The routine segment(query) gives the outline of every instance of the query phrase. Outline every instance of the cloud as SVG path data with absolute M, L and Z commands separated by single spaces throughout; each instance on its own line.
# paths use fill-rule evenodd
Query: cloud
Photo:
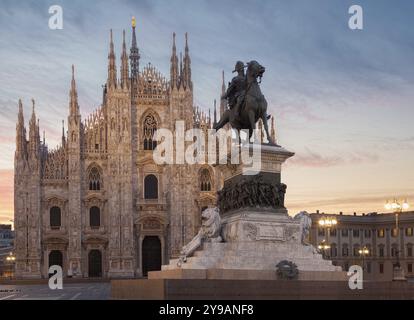
M 109 29 L 113 27 L 118 71 L 121 33 L 125 27 L 130 42 L 130 17 L 135 14 L 138 24 L 137 33 L 142 67 L 151 61 L 168 79 L 172 31 L 177 32 L 177 50 L 183 50 L 183 34 L 189 31 L 195 103 L 205 108 L 213 105 L 213 100 L 219 98 L 221 87 L 221 71 L 225 69 L 226 83 L 230 78 L 235 61 L 256 59 L 267 68 L 261 87 L 269 105 L 269 112 L 276 116 L 278 138 L 286 147 L 302 151 L 288 161 L 288 166 L 317 167 L 333 167 L 375 163 L 380 157 L 399 155 L 403 149 L 405 160 L 414 157 L 414 138 L 406 134 L 412 130 L 414 67 L 414 28 L 410 28 L 414 3 L 407 1 L 392 7 L 387 1 L 360 1 L 367 16 L 365 29 L 361 32 L 350 31 L 347 27 L 349 2 L 319 0 L 311 1 L 264 1 L 208 0 L 191 1 L 141 0 L 106 1 L 56 0 L 53 4 L 62 4 L 64 11 L 64 30 L 52 31 L 48 29 L 48 8 L 51 2 L 46 0 L 29 0 L 25 1 L 3 0 L 0 15 L 0 61 L 8 61 L 0 65 L 0 149 L 0 168 L 12 168 L 13 162 L 14 140 L 18 98 L 23 98 L 26 126 L 31 113 L 30 98 L 36 98 L 36 115 L 40 118 L 41 131 L 46 130 L 46 140 L 50 147 L 60 142 L 61 120 L 67 118 L 71 63 L 75 64 L 79 99 L 83 119 L 101 103 L 102 85 L 106 78 Z M 395 162 L 395 167 L 407 173 L 407 178 L 414 177 L 411 168 Z M 350 139 L 341 150 L 326 150 L 331 146 L 338 149 L 338 141 Z M 319 144 L 320 148 L 303 149 L 303 145 Z
M 293 102 L 289 103 L 285 103 L 277 104 L 276 110 L 277 110 L 278 119 L 284 120 L 288 120 L 290 118 L 295 118 L 295 119 L 299 118 L 302 120 L 316 122 L 320 121 L 324 121 L 326 119 L 321 115 L 314 111 L 304 102 L 301 104 L 297 102 Z
M 14 183 L 14 175 L 13 170 L 0 170 L 0 224 L 1 220 L 6 221 L 12 219 L 13 215 L 13 205 Z
M 337 155 L 323 155 L 319 153 L 313 151 L 308 148 L 305 148 L 305 151 L 298 153 L 293 157 L 287 161 L 287 166 L 314 167 L 331 167 L 343 165 L 353 165 L 367 163 L 376 163 L 379 159 L 379 155 L 367 152 L 354 152 L 345 154 Z
M 389 191 L 385 189 L 384 190 L 380 190 L 374 193 L 357 195 L 349 195 L 341 197 L 327 197 L 319 199 L 314 199 L 315 197 L 311 200 L 304 200 L 303 197 L 297 198 L 287 199 L 287 206 L 291 213 L 295 213 L 301 211 L 315 212 L 316 210 L 320 210 L 320 212 L 331 213 L 337 213 L 342 212 L 345 214 L 351 214 L 354 212 L 360 213 L 377 212 L 385 212 L 384 203 L 389 197 Z M 414 189 L 408 190 L 407 189 L 399 195 L 400 198 L 405 199 L 409 202 L 414 200 Z

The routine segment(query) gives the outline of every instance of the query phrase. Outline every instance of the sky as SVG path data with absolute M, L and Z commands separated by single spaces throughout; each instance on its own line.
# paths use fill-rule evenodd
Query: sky
M 287 1 L 265 0 L 193 0 L 118 0 L 86 1 L 2 0 L 0 7 L 0 223 L 8 222 L 13 216 L 13 164 L 18 98 L 23 100 L 26 124 L 31 114 L 31 98 L 36 99 L 36 113 L 50 149 L 58 144 L 61 134 L 61 120 L 67 118 L 71 67 L 75 64 L 80 108 L 84 118 L 101 104 L 102 86 L 106 79 L 109 30 L 113 28 L 118 68 L 121 46 L 122 30 L 126 28 L 128 43 L 131 37 L 130 23 L 132 15 L 136 17 L 138 45 L 141 53 L 141 67 L 150 62 L 168 78 L 173 31 L 177 33 L 177 50 L 184 50 L 184 34 L 188 31 L 194 89 L 194 103 L 204 109 L 212 108 L 214 99 L 219 99 L 221 84 L 221 71 L 225 71 L 226 82 L 230 80 L 235 61 L 257 60 L 267 68 L 261 86 L 269 105 L 269 113 L 275 116 L 278 143 L 296 154 L 283 166 L 282 179 L 288 186 L 286 205 L 292 215 L 302 210 L 338 213 L 384 211 L 384 201 L 395 197 L 414 201 L 414 133 L 412 128 L 414 92 L 414 29 L 411 21 L 414 2 L 407 0 L 390 1 L 380 0 L 295 0 Z M 363 8 L 364 30 L 352 30 L 348 28 L 349 6 L 357 4 Z M 49 8 L 52 4 L 63 7 L 63 30 L 52 30 L 48 28 Z

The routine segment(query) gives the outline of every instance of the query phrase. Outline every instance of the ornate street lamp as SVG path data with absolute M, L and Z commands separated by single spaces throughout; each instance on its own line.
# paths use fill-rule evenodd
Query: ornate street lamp
M 364 247 L 358 251 L 360 256 L 362 257 L 362 268 L 364 271 L 365 267 L 365 258 L 369 253 L 369 251 L 367 247 L 366 246 Z
M 394 199 L 391 201 L 387 201 L 385 205 L 385 209 L 388 210 L 392 210 L 395 214 L 395 235 L 397 239 L 397 242 L 400 243 L 398 240 L 399 232 L 399 215 L 405 210 L 409 209 L 409 205 L 406 199 L 404 200 L 400 200 Z M 400 245 L 399 243 L 396 253 L 397 262 L 395 267 L 394 270 L 394 280 L 405 280 L 405 278 L 403 270 L 401 267 L 399 255 L 400 251 Z
M 6 262 L 10 265 L 12 265 L 12 270 L 14 269 L 14 265 L 16 258 L 11 251 L 8 256 L 7 256 L 5 260 L 6 260 Z M 13 273 L 13 270 L 10 276 L 12 279 L 13 277 L 14 271 Z
M 326 251 L 327 253 L 329 249 L 330 251 L 331 246 L 327 243 L 326 242 L 324 239 L 318 246 L 319 251 L 321 251 L 324 258 L 326 255 Z
M 10 263 L 14 263 L 16 259 L 12 252 L 11 253 L 10 251 L 9 256 L 6 257 L 6 261 Z
M 331 228 L 336 226 L 338 223 L 337 219 L 333 217 L 322 217 L 318 222 L 319 226 L 324 229 L 326 229 L 326 237 L 318 247 L 318 249 L 322 251 L 323 252 L 323 256 L 325 256 L 325 252 L 331 248 L 330 244 L 329 243 L 330 230 Z
M 328 217 L 324 217 L 320 219 L 319 222 L 318 222 L 321 227 L 329 228 L 337 225 L 337 221 L 336 218 Z

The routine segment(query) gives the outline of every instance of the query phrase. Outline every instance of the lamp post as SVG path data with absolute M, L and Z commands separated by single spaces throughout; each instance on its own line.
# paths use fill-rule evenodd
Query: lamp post
M 359 254 L 362 258 L 362 269 L 364 272 L 365 268 L 365 258 L 369 253 L 369 251 L 367 247 L 366 246 L 364 247 L 363 248 L 359 250 Z
M 318 246 L 318 249 L 322 252 L 322 256 L 325 258 L 326 256 L 326 252 L 332 247 L 329 244 L 328 245 L 324 239 Z
M 394 199 L 394 200 L 386 202 L 385 207 L 386 210 L 393 210 L 393 211 L 395 215 L 395 235 L 397 239 L 398 247 L 395 253 L 396 255 L 397 261 L 396 265 L 394 269 L 394 280 L 405 280 L 405 278 L 403 270 L 401 267 L 399 254 L 400 252 L 400 242 L 398 238 L 399 236 L 399 216 L 403 211 L 408 209 L 409 205 L 406 199 L 404 200 L 400 200 Z
M 329 243 L 330 229 L 338 224 L 337 219 L 332 217 L 322 217 L 318 222 L 319 226 L 325 230 L 326 230 L 326 237 L 319 246 L 318 245 L 319 250 L 323 250 L 323 254 L 325 251 L 330 249 L 331 247 Z
M 7 263 L 13 265 L 14 265 L 16 259 L 12 252 L 10 252 L 8 256 L 6 258 Z M 13 272 L 14 274 L 13 270 L 10 276 L 12 279 L 13 277 Z M 14 266 L 12 266 L 12 271 L 14 268 Z
M 16 258 L 15 257 L 11 251 L 7 257 L 6 256 L 6 261 L 10 263 L 14 263 Z

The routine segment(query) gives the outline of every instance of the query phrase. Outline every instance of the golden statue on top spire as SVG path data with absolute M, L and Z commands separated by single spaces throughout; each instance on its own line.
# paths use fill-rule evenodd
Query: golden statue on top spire
M 133 15 L 132 20 L 132 27 L 135 28 L 136 26 L 136 19 Z

